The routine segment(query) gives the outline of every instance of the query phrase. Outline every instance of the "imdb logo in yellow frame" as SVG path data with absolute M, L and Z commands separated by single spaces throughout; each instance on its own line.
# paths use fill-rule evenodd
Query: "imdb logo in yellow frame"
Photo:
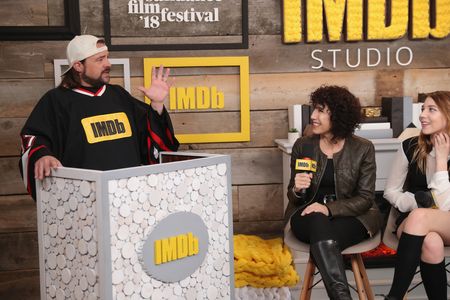
M 177 138 L 181 143 L 206 143 L 250 141 L 250 112 L 249 89 L 249 57 L 238 57 L 187 57 L 165 58 L 144 58 L 144 83 L 146 87 L 151 86 L 152 68 L 162 66 L 171 69 L 172 85 L 170 91 L 169 101 L 165 103 L 171 114 Z M 146 102 L 150 103 L 151 99 L 145 98 Z M 207 70 L 214 70 L 210 75 Z

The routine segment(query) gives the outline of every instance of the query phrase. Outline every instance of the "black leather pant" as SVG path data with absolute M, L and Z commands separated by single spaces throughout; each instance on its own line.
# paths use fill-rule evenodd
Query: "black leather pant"
M 313 213 L 305 216 L 301 216 L 301 212 L 297 211 L 291 218 L 290 223 L 293 234 L 302 242 L 311 244 L 323 240 L 335 240 L 342 249 L 352 246 L 368 238 L 367 230 L 357 218 L 353 217 L 344 217 L 330 218 L 320 213 Z

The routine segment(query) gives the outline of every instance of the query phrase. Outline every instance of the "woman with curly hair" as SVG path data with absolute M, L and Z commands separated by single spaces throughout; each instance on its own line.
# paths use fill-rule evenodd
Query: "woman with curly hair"
M 311 117 L 311 127 L 312 135 L 299 138 L 292 147 L 291 166 L 291 177 L 288 189 L 289 204 L 285 212 L 286 221 L 289 221 L 293 234 L 301 241 L 310 244 L 310 252 L 321 275 L 330 299 L 351 299 L 341 252 L 348 247 L 356 244 L 376 234 L 380 230 L 381 220 L 379 211 L 374 201 L 374 195 L 376 174 L 375 153 L 373 144 L 369 141 L 352 134 L 359 123 L 361 106 L 358 99 L 345 88 L 336 86 L 322 86 L 311 94 L 311 103 L 313 110 Z M 307 156 L 317 163 L 316 173 L 299 173 L 296 169 L 296 161 Z
M 384 197 L 401 212 L 398 221 L 397 235 L 400 239 L 397 250 L 397 259 L 392 286 L 386 299 L 403 299 L 411 282 L 417 267 L 420 263 L 420 272 L 428 299 L 438 300 L 447 299 L 447 283 L 444 256 L 444 245 L 450 245 L 450 184 L 449 179 L 450 137 L 450 91 L 437 91 L 427 95 L 419 118 L 422 128 L 419 136 L 407 139 L 402 144 L 395 159 L 385 188 Z

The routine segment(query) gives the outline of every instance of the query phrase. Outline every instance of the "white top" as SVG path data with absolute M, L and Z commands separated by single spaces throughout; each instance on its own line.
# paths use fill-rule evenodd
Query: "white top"
M 397 208 L 402 212 L 408 212 L 418 207 L 413 194 L 410 192 L 403 192 L 403 187 L 408 171 L 408 160 L 401 146 L 394 159 L 384 192 L 384 198 L 388 200 L 391 204 Z M 450 211 L 450 185 L 448 171 L 442 171 L 436 172 L 435 150 L 434 149 L 427 155 L 426 172 L 426 178 L 428 187 L 432 192 L 434 197 L 435 203 L 441 211 Z

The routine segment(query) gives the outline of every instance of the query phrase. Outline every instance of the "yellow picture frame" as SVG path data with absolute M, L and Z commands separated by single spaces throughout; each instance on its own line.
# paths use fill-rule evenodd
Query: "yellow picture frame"
M 186 57 L 164 58 L 144 58 L 144 83 L 145 87 L 151 86 L 152 70 L 153 66 L 158 67 L 162 65 L 169 68 L 182 67 L 239 67 L 240 85 L 240 132 L 234 132 L 207 133 L 191 134 L 176 134 L 176 138 L 183 144 L 192 143 L 211 143 L 234 142 L 250 141 L 250 109 L 249 86 L 249 58 L 246 56 L 235 56 L 231 57 Z M 145 102 L 150 104 L 150 99 L 145 96 Z

